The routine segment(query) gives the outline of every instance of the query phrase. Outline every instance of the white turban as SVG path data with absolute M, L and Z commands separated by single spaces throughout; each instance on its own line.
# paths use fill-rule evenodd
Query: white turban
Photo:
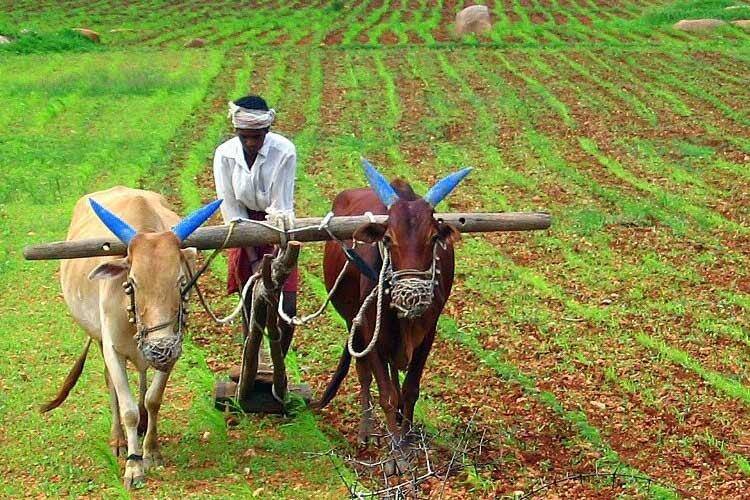
M 228 104 L 229 108 L 228 116 L 231 118 L 234 127 L 238 129 L 261 129 L 268 128 L 274 121 L 276 113 L 274 109 L 264 110 L 258 110 L 243 108 L 230 101 Z

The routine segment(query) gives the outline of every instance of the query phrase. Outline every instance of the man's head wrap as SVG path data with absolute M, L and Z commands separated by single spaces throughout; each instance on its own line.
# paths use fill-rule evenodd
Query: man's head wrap
M 229 108 L 228 116 L 231 118 L 234 127 L 238 129 L 264 129 L 269 127 L 274 121 L 276 113 L 274 109 L 265 110 L 249 109 L 239 106 L 230 101 L 228 104 Z

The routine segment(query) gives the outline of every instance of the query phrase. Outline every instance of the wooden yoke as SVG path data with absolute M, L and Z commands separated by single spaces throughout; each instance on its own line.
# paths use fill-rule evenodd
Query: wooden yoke
M 198 229 L 182 242 L 182 248 L 194 247 L 199 250 L 222 248 L 245 247 L 269 244 L 280 245 L 285 241 L 279 231 L 264 223 L 243 222 L 237 225 L 228 239 L 229 225 L 202 227 Z M 521 231 L 547 229 L 551 222 L 551 217 L 546 213 L 504 212 L 500 213 L 434 213 L 435 219 L 451 224 L 460 232 Z M 28 260 L 61 259 L 79 258 L 110 255 L 125 255 L 127 249 L 123 243 L 113 237 L 47 243 L 27 246 L 24 250 L 24 257 Z M 320 226 L 326 218 L 299 218 L 294 221 L 294 227 L 289 230 L 288 239 L 303 242 L 330 240 L 332 235 L 339 239 L 348 240 L 356 229 L 371 220 L 366 216 L 338 216 L 330 218 L 324 227 Z M 374 215 L 374 221 L 381 223 L 388 221 L 386 215 Z

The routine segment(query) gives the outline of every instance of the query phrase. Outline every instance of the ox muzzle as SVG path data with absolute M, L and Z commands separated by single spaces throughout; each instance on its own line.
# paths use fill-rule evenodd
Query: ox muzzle
M 130 316 L 129 321 L 136 324 L 136 333 L 135 338 L 139 350 L 149 365 L 157 370 L 167 372 L 172 368 L 182 352 L 183 327 L 186 321 L 186 293 L 182 295 L 177 315 L 174 319 L 146 328 L 136 310 L 134 288 L 132 282 L 128 281 L 123 284 L 125 293 L 130 296 L 130 305 L 128 311 Z M 155 338 L 149 334 L 167 329 L 171 332 Z
M 389 268 L 386 279 L 389 283 L 390 307 L 396 309 L 398 318 L 411 320 L 421 317 L 433 303 L 438 276 L 440 271 L 437 267 L 437 263 L 440 259 L 437 253 L 439 242 L 433 246 L 433 255 L 431 269 L 424 271 L 412 269 L 395 270 Z

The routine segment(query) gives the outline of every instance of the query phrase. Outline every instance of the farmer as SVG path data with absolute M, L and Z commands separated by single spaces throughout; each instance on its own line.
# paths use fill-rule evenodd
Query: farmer
M 296 167 L 296 150 L 292 142 L 279 134 L 269 131 L 275 119 L 275 110 L 269 108 L 265 100 L 258 96 L 250 95 L 229 103 L 229 114 L 236 136 L 220 145 L 215 151 L 213 170 L 217 196 L 222 199 L 221 212 L 225 224 L 235 221 L 249 220 L 265 220 L 267 215 L 274 217 L 293 214 L 294 187 Z M 264 254 L 273 252 L 271 244 L 253 247 L 228 249 L 228 293 L 240 292 L 251 275 L 256 272 Z M 296 267 L 283 286 L 283 310 L 290 317 L 295 316 L 299 275 Z M 286 354 L 292 341 L 294 326 L 280 320 L 282 351 Z

